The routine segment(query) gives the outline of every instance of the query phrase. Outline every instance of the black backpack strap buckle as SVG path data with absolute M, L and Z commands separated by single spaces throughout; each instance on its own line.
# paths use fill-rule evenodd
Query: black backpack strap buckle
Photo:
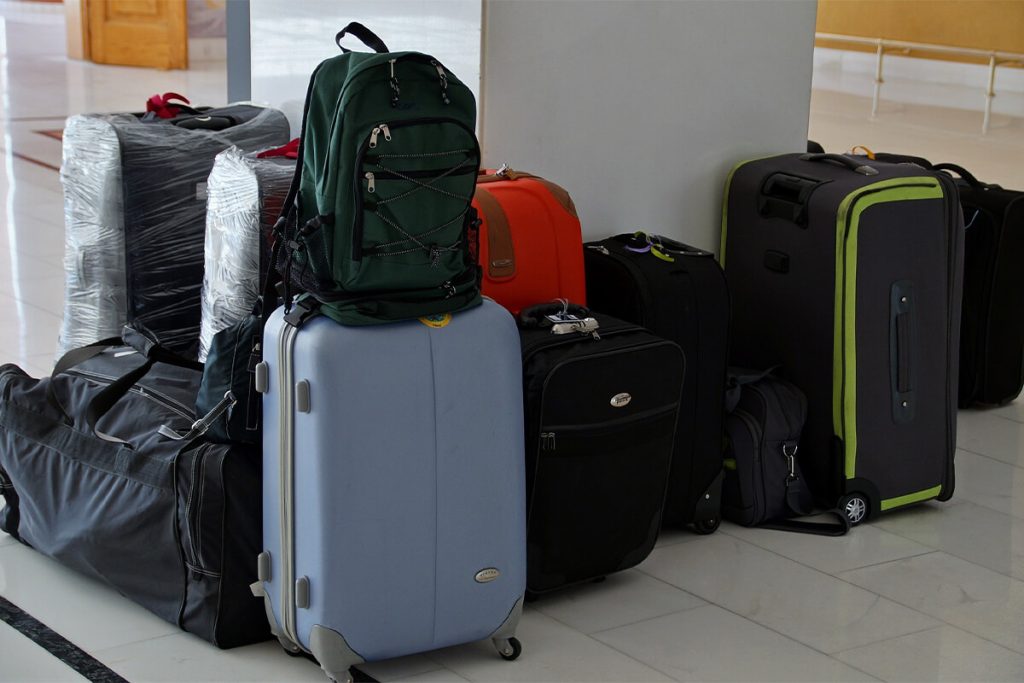
M 300 328 L 305 322 L 319 314 L 320 310 L 320 303 L 310 297 L 306 297 L 295 301 L 291 309 L 284 317 L 285 322 L 295 328 Z

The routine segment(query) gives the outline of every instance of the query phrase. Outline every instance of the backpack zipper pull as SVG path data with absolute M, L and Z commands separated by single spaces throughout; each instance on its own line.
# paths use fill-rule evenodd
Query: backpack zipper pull
M 437 61 L 432 59 L 431 63 L 437 71 L 439 77 L 441 89 L 441 97 L 445 105 L 451 104 L 447 94 L 448 82 L 446 73 L 444 69 Z
M 372 129 L 369 144 L 369 148 L 373 149 L 377 147 L 379 135 L 384 134 L 384 140 L 390 142 L 392 138 L 388 125 L 385 123 L 380 123 Z
M 367 193 L 375 193 L 375 178 L 374 173 L 370 172 L 366 172 L 365 177 L 367 181 Z
M 587 248 L 598 252 L 604 255 L 610 255 L 610 251 L 602 245 L 588 245 Z

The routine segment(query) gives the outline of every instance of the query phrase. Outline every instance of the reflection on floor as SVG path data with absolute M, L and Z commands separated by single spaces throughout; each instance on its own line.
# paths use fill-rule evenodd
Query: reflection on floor
M 367 672 L 382 681 L 900 681 L 1021 681 L 1024 672 L 1024 402 L 995 411 L 961 413 L 956 499 L 888 516 L 839 540 L 725 526 L 711 538 L 667 531 L 651 558 L 636 570 L 535 603 L 525 613 L 520 632 L 525 654 L 517 663 L 502 662 L 486 642 L 365 666 Z M 49 371 L 62 309 L 62 222 L 58 141 L 35 131 L 59 129 L 65 115 L 77 111 L 138 109 L 152 92 L 174 90 L 211 105 L 223 102 L 222 69 L 163 73 L 68 63 L 42 46 L 56 46 L 51 25 L 3 23 L 8 52 L 0 61 L 2 163 L 0 173 L 0 304 L 7 321 L 0 328 L 0 362 L 16 362 L 37 375 Z M 0 594 L 130 681 L 323 681 L 321 671 L 310 662 L 285 656 L 275 642 L 221 652 L 162 621 L 91 580 L 86 579 L 0 535 Z M 962 162 L 985 178 L 1024 188 L 1021 122 L 1012 122 L 980 140 L 973 117 L 908 107 L 870 122 L 867 99 L 815 92 L 811 134 L 833 150 L 860 144 Z M 12 628 L 0 622 L 0 681 L 80 680 L 77 674 Z

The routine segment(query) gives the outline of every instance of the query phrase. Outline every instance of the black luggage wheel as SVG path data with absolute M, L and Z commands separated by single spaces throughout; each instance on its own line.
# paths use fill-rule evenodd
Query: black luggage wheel
M 695 532 L 700 535 L 708 535 L 714 533 L 719 528 L 721 521 L 721 517 L 711 517 L 713 518 L 695 520 L 693 523 L 693 527 Z
M 522 646 L 519 640 L 513 636 L 506 640 L 496 639 L 494 642 L 496 649 L 501 657 L 507 661 L 515 661 L 521 654 L 522 650 Z
M 870 515 L 870 502 L 864 494 L 856 492 L 842 496 L 839 501 L 837 507 L 846 514 L 850 522 L 851 526 L 856 526 L 868 519 Z

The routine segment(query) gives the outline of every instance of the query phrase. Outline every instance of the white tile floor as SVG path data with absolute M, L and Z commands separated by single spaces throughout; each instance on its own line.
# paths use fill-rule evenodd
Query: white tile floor
M 838 540 L 724 525 L 717 535 L 700 538 L 686 532 L 666 532 L 650 559 L 636 569 L 534 604 L 526 611 L 519 634 L 526 650 L 517 663 L 500 662 L 487 644 L 474 644 L 364 667 L 381 681 L 949 681 L 1024 681 L 1024 401 L 998 410 L 961 413 L 955 500 L 896 513 Z M 223 73 L 217 68 L 162 73 L 68 63 L 53 53 L 61 43 L 59 26 L 6 19 L 0 24 L 8 51 L 0 57 L 0 151 L 0 306 L 6 322 L 0 327 L 0 362 L 17 362 L 33 373 L 46 373 L 52 363 L 62 308 L 62 223 L 59 178 L 60 143 L 33 131 L 59 127 L 66 113 L 89 110 L 137 109 L 153 91 L 177 90 L 205 103 L 223 102 Z M 317 666 L 285 656 L 274 642 L 223 652 L 183 633 L 101 586 L 0 535 L 0 593 L 131 681 L 323 681 Z M 834 150 L 858 143 L 961 161 L 981 177 L 1024 188 L 1024 121 L 1007 121 L 988 139 L 978 139 L 975 116 L 911 106 L 868 122 L 868 100 L 816 90 L 810 134 Z M 81 677 L 10 627 L 0 623 L 0 681 L 72 681 Z

